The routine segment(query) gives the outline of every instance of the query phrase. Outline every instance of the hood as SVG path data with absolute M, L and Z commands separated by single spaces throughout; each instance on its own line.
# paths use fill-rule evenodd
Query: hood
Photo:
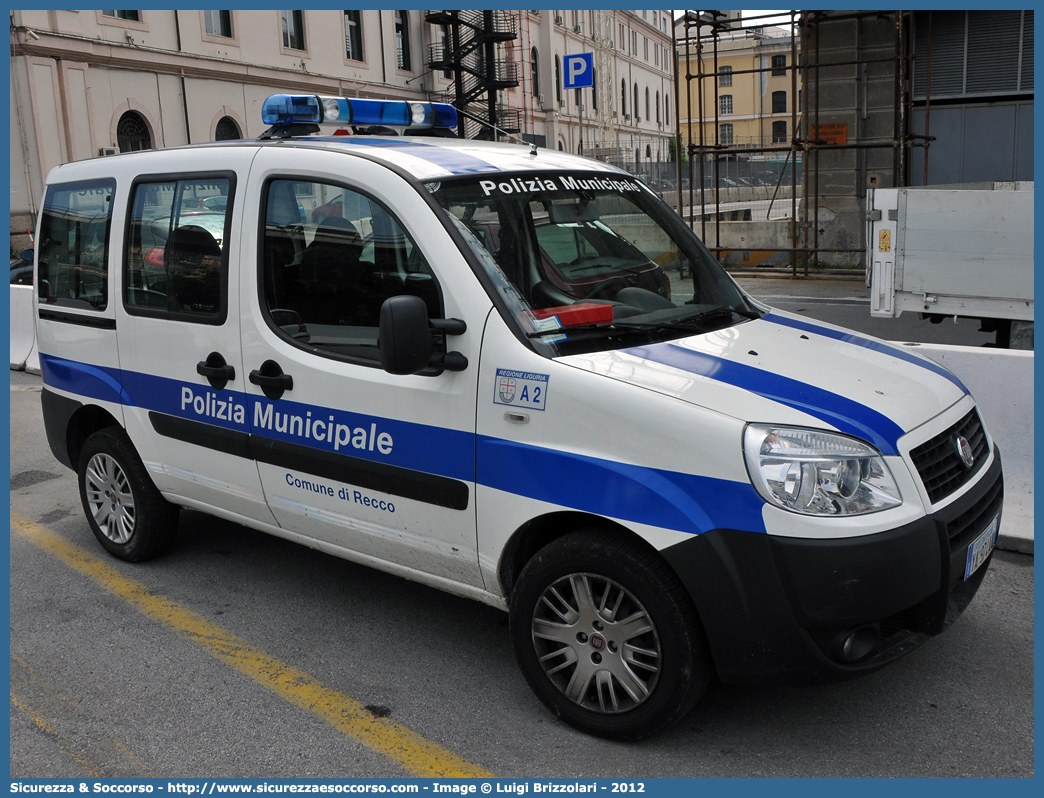
M 959 401 L 968 391 L 957 377 L 937 364 L 905 348 L 774 309 L 761 318 L 702 335 L 627 349 L 572 356 L 561 359 L 570 365 L 661 393 L 749 422 L 773 423 L 832 429 L 867 440 L 884 454 L 897 454 L 898 439 Z

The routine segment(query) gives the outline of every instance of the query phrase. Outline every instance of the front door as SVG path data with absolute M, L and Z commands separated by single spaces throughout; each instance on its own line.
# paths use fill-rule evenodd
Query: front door
M 478 350 L 482 326 L 490 305 L 447 234 L 416 190 L 382 166 L 338 152 L 296 150 L 293 170 L 287 170 L 285 156 L 275 147 L 260 152 L 249 177 L 249 196 L 261 199 L 247 223 L 262 232 L 255 239 L 257 268 L 244 272 L 243 296 L 252 299 L 243 309 L 242 328 L 252 449 L 271 510 L 283 528 L 318 539 L 322 548 L 371 564 L 384 564 L 474 588 L 482 585 L 477 562 L 474 491 L 475 410 Z M 428 375 L 392 375 L 380 369 L 377 342 L 380 307 L 386 298 L 406 293 L 424 298 L 431 318 L 464 318 L 469 331 L 449 339 L 452 347 L 468 356 L 472 364 L 463 371 Z

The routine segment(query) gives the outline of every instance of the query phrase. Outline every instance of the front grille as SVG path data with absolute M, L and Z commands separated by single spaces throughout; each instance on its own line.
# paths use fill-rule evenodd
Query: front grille
M 951 552 L 963 552 L 974 537 L 981 533 L 1000 511 L 1003 499 L 1003 480 L 998 477 L 982 497 L 971 507 L 946 524 L 946 531 L 950 544 Z
M 912 450 L 911 457 L 924 485 L 930 500 L 934 504 L 952 493 L 966 483 L 986 463 L 988 448 L 985 433 L 977 412 L 974 408 L 963 418 L 948 429 Z M 966 468 L 961 460 L 956 447 L 957 436 L 963 436 L 970 442 L 975 461 L 971 468 Z

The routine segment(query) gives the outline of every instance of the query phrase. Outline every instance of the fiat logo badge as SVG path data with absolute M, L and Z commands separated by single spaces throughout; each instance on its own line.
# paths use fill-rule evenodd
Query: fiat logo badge
M 974 465 L 974 455 L 970 442 L 963 436 L 958 436 L 955 441 L 957 452 L 964 466 L 969 469 Z

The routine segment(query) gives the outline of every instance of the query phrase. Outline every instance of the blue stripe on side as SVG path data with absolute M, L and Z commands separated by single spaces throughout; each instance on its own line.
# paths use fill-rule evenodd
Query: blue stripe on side
M 335 446 L 326 436 L 321 440 L 277 429 L 276 410 L 282 419 L 297 417 L 341 424 L 366 433 L 368 442 L 374 424 L 378 436 L 385 431 L 395 442 L 389 455 L 341 444 L 339 453 L 466 481 L 480 484 L 523 497 L 633 522 L 695 534 L 719 527 L 765 533 L 762 512 L 764 503 L 750 484 L 625 464 L 453 430 L 314 406 L 282 399 L 277 402 L 233 390 L 214 391 L 211 387 L 142 373 L 101 368 L 45 355 L 40 357 L 46 384 L 86 397 L 104 400 L 333 452 Z M 232 403 L 231 419 L 220 419 L 217 401 Z M 260 429 L 253 426 L 258 411 L 272 422 Z
M 948 370 L 934 362 L 915 354 L 887 344 L 871 340 L 850 332 L 832 329 L 796 319 L 780 316 L 774 313 L 767 313 L 761 320 L 768 321 L 812 333 L 888 355 L 928 370 L 950 381 L 966 394 L 970 392 L 960 379 Z
M 382 139 L 354 139 L 349 139 L 350 144 L 395 150 L 424 160 L 457 175 L 496 172 L 500 170 L 493 164 L 468 154 L 450 149 L 419 142 L 394 138 Z
M 120 369 L 96 366 L 41 353 L 40 358 L 42 377 L 45 385 L 89 398 L 120 404 L 128 404 L 128 397 L 122 385 L 122 373 Z
M 719 528 L 765 533 L 762 510 L 765 503 L 750 484 L 626 464 L 479 435 L 478 439 L 477 468 L 478 484 L 525 497 L 610 517 L 695 534 Z
M 869 442 L 885 455 L 897 455 L 897 440 L 905 433 L 902 428 L 884 415 L 864 405 L 839 395 L 784 376 L 685 348 L 672 343 L 662 343 L 622 350 L 633 356 L 653 361 L 728 384 L 801 411 L 827 422 L 842 432 L 858 437 Z

